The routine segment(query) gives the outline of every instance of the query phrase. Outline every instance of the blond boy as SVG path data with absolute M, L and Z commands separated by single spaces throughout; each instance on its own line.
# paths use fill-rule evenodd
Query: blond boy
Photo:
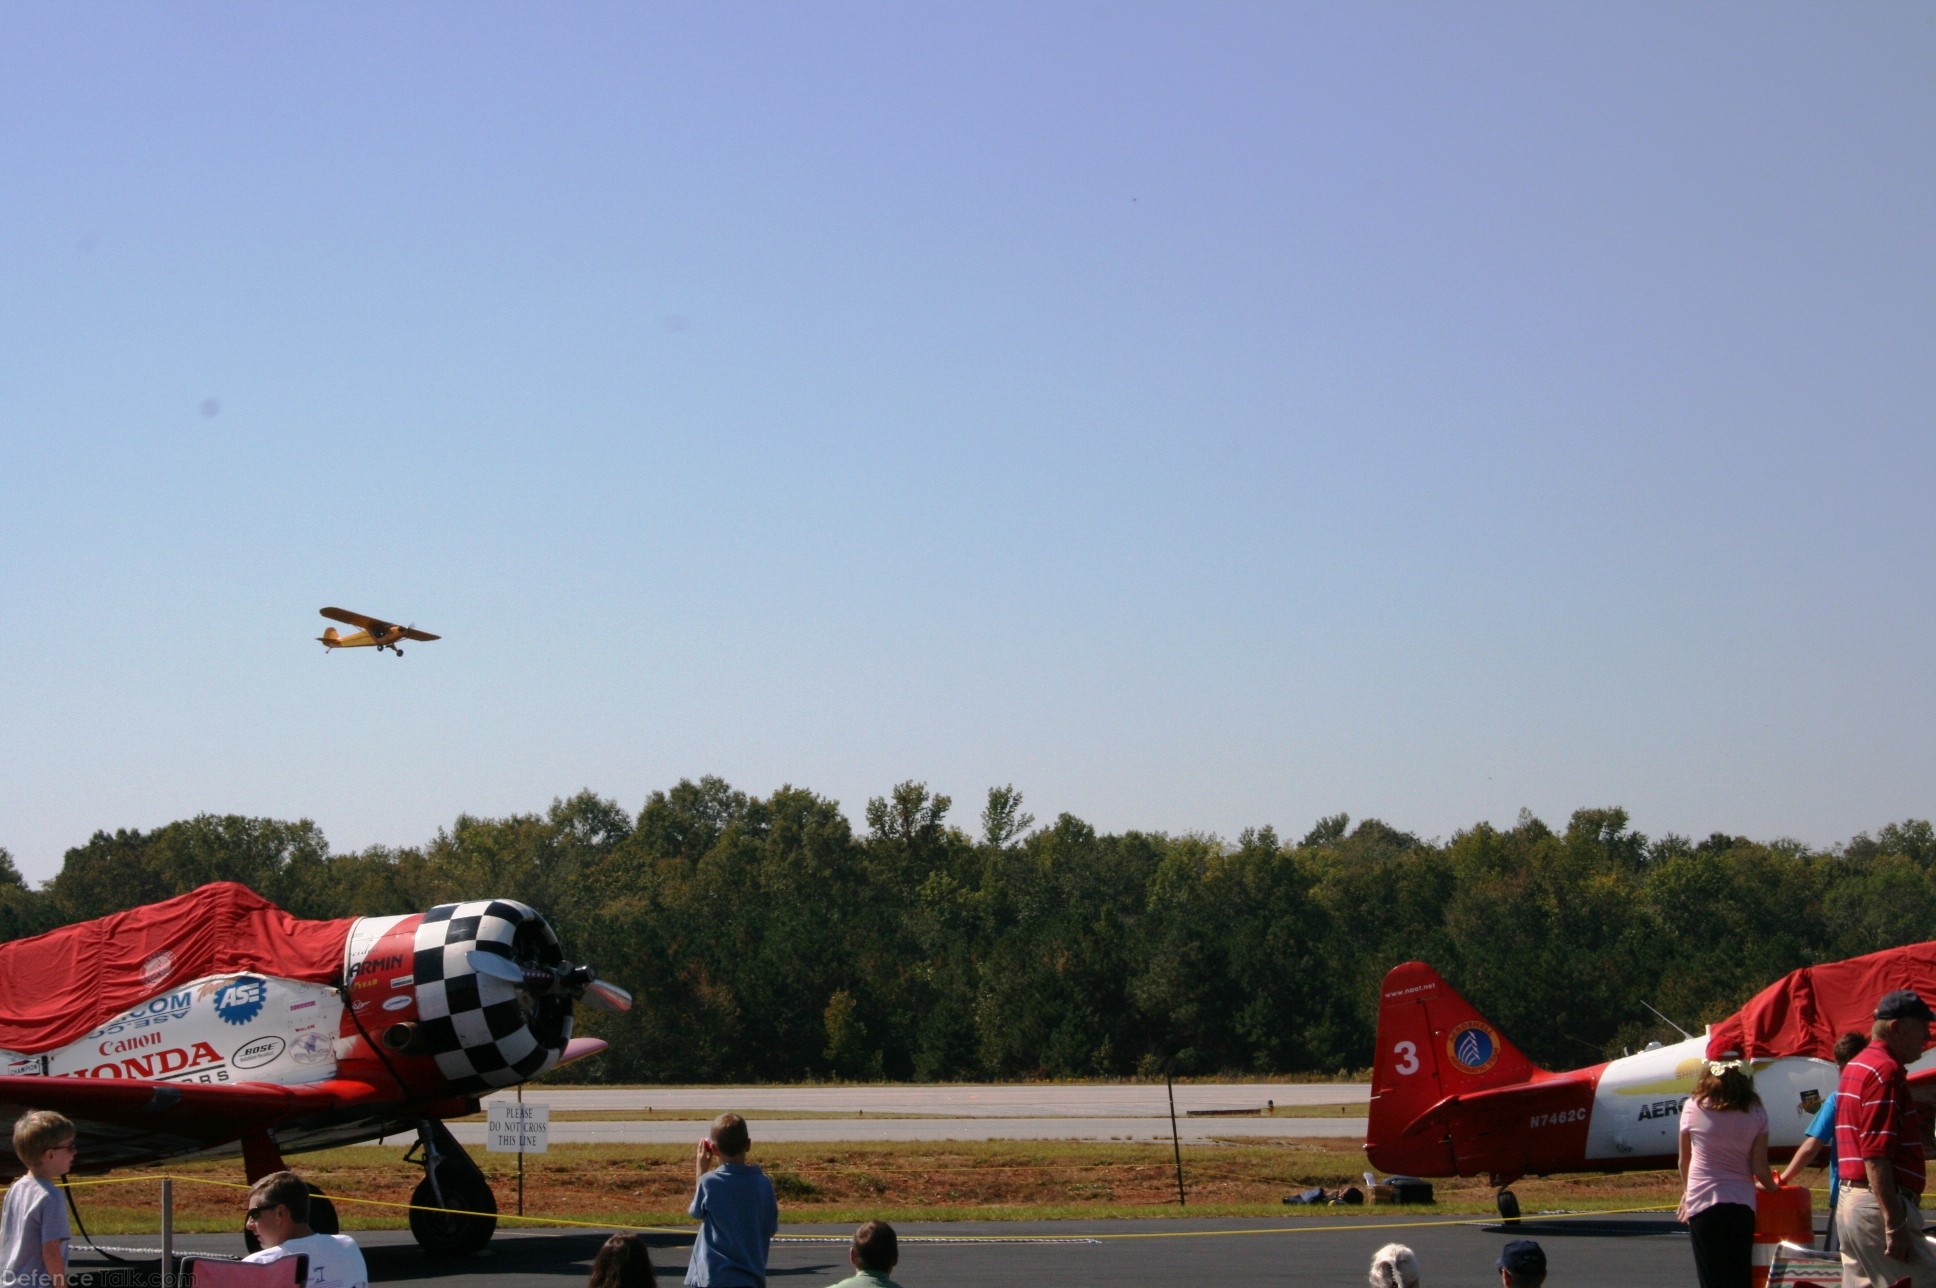
M 0 1284 L 13 1288 L 66 1288 L 66 1246 L 71 1234 L 65 1207 L 53 1181 L 69 1172 L 76 1156 L 74 1123 L 60 1114 L 45 1110 L 26 1113 L 13 1126 L 13 1150 L 29 1171 L 8 1189 L 0 1209 Z
M 683 1283 L 691 1288 L 764 1288 L 769 1247 L 777 1228 L 777 1207 L 774 1188 L 761 1169 L 745 1162 L 751 1139 L 744 1119 L 736 1113 L 724 1113 L 714 1120 L 709 1136 L 698 1143 L 694 1160 L 695 1190 L 688 1214 L 701 1222 Z

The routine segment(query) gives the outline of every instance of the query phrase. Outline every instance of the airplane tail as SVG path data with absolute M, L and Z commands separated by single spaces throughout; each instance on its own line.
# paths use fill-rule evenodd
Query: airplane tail
M 326 627 L 323 635 L 317 638 L 320 642 L 324 643 L 326 647 L 335 647 L 339 638 L 337 630 L 333 627 Z
M 1451 1147 L 1440 1131 L 1427 1131 L 1408 1137 L 1405 1129 L 1446 1097 L 1527 1080 L 1540 1071 L 1429 965 L 1412 961 L 1393 968 L 1382 981 L 1366 1149 L 1374 1164 L 1385 1171 L 1445 1175 Z

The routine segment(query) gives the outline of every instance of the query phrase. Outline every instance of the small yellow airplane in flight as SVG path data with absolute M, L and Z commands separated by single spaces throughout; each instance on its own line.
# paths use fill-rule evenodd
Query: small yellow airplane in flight
M 322 616 L 362 629 L 348 636 L 340 636 L 334 627 L 330 627 L 317 639 L 329 650 L 340 648 L 373 647 L 380 651 L 386 647 L 400 657 L 402 653 L 398 640 L 432 641 L 441 638 L 436 635 L 377 619 L 336 607 L 324 607 L 319 611 Z

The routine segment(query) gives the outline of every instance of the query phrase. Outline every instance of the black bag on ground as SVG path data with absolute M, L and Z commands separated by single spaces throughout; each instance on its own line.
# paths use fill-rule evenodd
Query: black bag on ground
M 1391 1176 L 1385 1180 L 1392 1188 L 1394 1201 L 1401 1204 L 1432 1204 L 1434 1200 L 1432 1185 L 1427 1181 L 1416 1177 L 1406 1176 Z

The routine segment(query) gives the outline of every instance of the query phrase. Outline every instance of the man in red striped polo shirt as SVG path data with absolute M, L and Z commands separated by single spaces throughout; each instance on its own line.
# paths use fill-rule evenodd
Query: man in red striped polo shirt
M 1922 1116 L 1909 1091 L 1904 1067 L 1924 1052 L 1936 1013 L 1912 990 L 1897 990 L 1886 995 L 1875 1008 L 1871 1042 L 1842 1071 L 1835 1128 L 1842 1195 L 1835 1219 L 1841 1246 L 1844 1288 L 1936 1288 L 1936 1257 L 1923 1233 L 1919 1201 L 1925 1185 Z

